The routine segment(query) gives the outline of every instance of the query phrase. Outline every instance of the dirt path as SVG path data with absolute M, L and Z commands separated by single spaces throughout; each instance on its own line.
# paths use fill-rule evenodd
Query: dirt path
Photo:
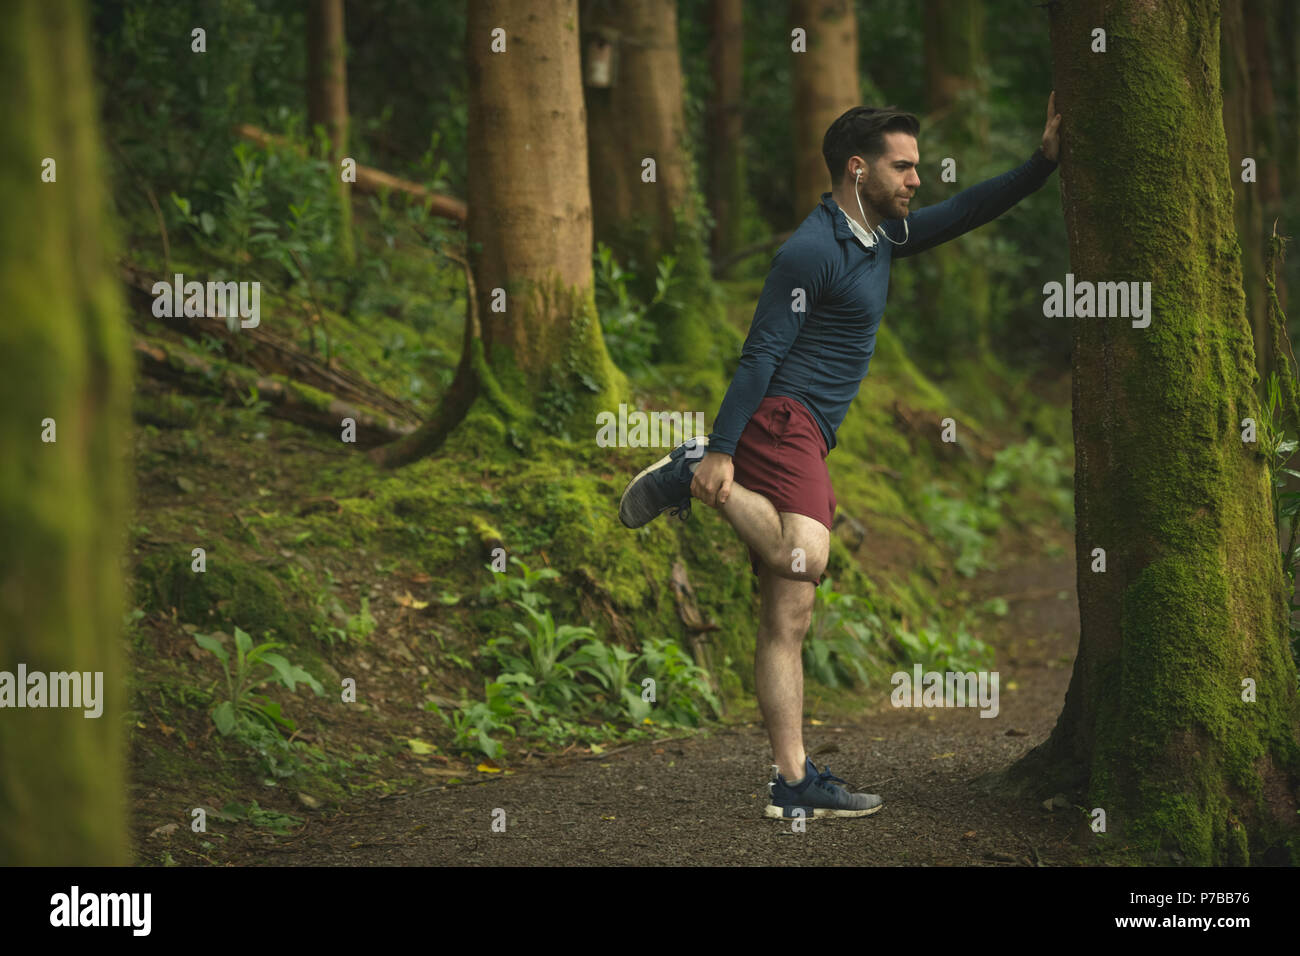
M 981 719 L 976 708 L 892 708 L 885 685 L 864 693 L 864 713 L 853 723 L 805 726 L 805 742 L 815 761 L 858 788 L 880 794 L 886 803 L 879 813 L 863 819 L 808 821 L 802 834 L 789 824 L 762 818 L 771 759 L 762 726 L 741 724 L 691 739 L 641 744 L 608 756 L 552 760 L 510 776 L 484 775 L 481 782 L 379 800 L 358 812 L 316 817 L 293 839 L 251 853 L 242 863 L 343 865 L 786 864 L 805 862 L 856 865 L 1048 865 L 1081 862 L 1088 846 L 1081 815 L 1068 809 L 1046 810 L 1035 800 L 1008 801 L 986 795 L 969 785 L 978 775 L 1007 766 L 1049 735 L 1064 699 L 1079 634 L 1072 553 L 1054 563 L 1036 557 L 974 581 L 975 601 L 1002 594 L 1011 606 L 995 636 L 1001 685 L 999 716 Z M 496 809 L 504 810 L 505 832 L 492 831 Z

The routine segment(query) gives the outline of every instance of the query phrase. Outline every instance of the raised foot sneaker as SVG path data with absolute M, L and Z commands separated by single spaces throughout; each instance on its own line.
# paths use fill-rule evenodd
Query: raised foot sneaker
M 765 810 L 765 817 L 779 819 L 835 817 L 857 817 L 869 815 L 881 809 L 883 802 L 877 794 L 851 793 L 831 781 L 847 782 L 831 774 L 827 766 L 820 774 L 809 757 L 806 762 L 806 774 L 802 782 L 791 785 L 778 772 L 769 784 L 770 800 Z M 795 812 L 802 809 L 802 815 Z
M 673 507 L 672 514 L 685 521 L 689 516 L 691 499 L 690 487 L 695 467 L 701 459 L 708 440 L 706 435 L 688 440 L 675 448 L 672 452 L 639 473 L 629 482 L 620 500 L 619 515 L 621 522 L 628 528 L 638 528 L 648 523 L 664 511 Z

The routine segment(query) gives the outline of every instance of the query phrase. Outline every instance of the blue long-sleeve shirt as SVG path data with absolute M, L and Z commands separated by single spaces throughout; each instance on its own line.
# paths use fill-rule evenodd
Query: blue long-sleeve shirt
M 738 368 L 720 407 L 708 440 L 708 450 L 732 455 L 746 425 L 764 396 L 790 396 L 810 410 L 823 434 L 828 451 L 836 446 L 835 435 L 867 372 L 885 307 L 891 260 L 917 254 L 989 222 L 1041 187 L 1057 165 L 1037 150 L 1031 158 L 1019 167 L 906 216 L 907 242 L 899 246 L 879 238 L 869 249 L 855 238 L 846 217 L 829 192 L 775 254 L 745 342 Z M 885 220 L 880 224 L 894 242 L 904 242 L 903 220 Z M 802 304 L 794 293 L 802 289 Z

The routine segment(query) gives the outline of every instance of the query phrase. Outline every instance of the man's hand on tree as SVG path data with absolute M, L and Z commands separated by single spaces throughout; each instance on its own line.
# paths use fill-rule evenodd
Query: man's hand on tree
M 731 455 L 718 452 L 707 452 L 695 470 L 691 486 L 691 494 L 708 506 L 716 508 L 727 501 L 730 494 L 734 471 Z
M 1055 113 L 1055 95 L 1053 90 L 1050 95 L 1047 110 L 1047 122 L 1042 136 L 1041 149 L 1046 159 L 1054 162 L 1058 161 L 1059 151 L 1059 129 L 1062 117 L 1060 113 Z

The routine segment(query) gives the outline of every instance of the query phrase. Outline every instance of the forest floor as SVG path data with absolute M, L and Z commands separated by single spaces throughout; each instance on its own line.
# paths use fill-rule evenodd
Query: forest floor
M 1031 553 L 1013 554 L 999 571 L 982 574 L 970 582 L 975 599 L 1003 596 L 1011 607 L 1000 628 L 986 639 L 997 648 L 1001 684 L 1000 711 L 995 719 L 981 718 L 975 708 L 893 708 L 883 687 L 853 712 L 808 701 L 804 741 L 815 761 L 862 790 L 882 795 L 884 807 L 869 818 L 808 820 L 804 829 L 762 816 L 771 759 L 766 734 L 754 714 L 690 737 L 633 744 L 614 752 L 521 760 L 512 775 L 478 773 L 475 780 L 385 795 L 365 803 L 308 815 L 307 825 L 287 839 L 266 834 L 227 849 L 227 862 L 248 865 L 653 865 L 788 864 L 806 861 L 851 865 L 1069 865 L 1089 862 L 1092 836 L 1082 809 L 1060 799 L 1052 810 L 1030 797 L 1009 801 L 971 786 L 976 777 L 1007 767 L 1049 735 L 1064 700 L 1079 635 L 1072 550 L 1064 559 L 1046 561 Z
M 504 737 L 506 759 L 490 760 L 454 737 L 443 716 L 484 694 L 485 641 L 512 628 L 505 602 L 476 595 L 484 572 L 462 558 L 477 546 L 467 514 L 492 515 L 535 567 L 554 564 L 570 575 L 554 606 L 564 621 L 595 619 L 585 597 L 618 593 L 628 571 L 662 582 L 668 565 L 650 566 L 652 556 L 685 556 L 704 607 L 747 645 L 756 608 L 740 543 L 707 508 L 678 538 L 585 537 L 600 520 L 577 495 L 585 488 L 598 509 L 614 501 L 637 454 L 607 461 L 584 485 L 489 462 L 428 460 L 384 476 L 338 439 L 263 415 L 255 392 L 238 408 L 143 381 L 136 394 L 137 511 L 131 530 L 135 604 L 130 624 L 132 837 L 139 865 L 762 864 L 788 862 L 817 845 L 818 861 L 851 864 L 1065 865 L 1089 861 L 1094 839 L 1082 809 L 1049 792 L 1013 801 L 984 794 L 972 781 L 1006 768 L 1048 736 L 1062 707 L 1078 636 L 1072 537 L 1044 504 L 1055 479 L 1032 470 L 1007 491 L 979 573 L 964 578 L 900 492 L 945 475 L 944 497 L 981 498 L 989 460 L 966 461 L 930 447 L 925 394 L 951 408 L 894 347 L 895 382 L 882 373 L 870 386 L 856 444 L 840 451 L 841 504 L 865 532 L 849 557 L 859 574 L 837 578 L 840 589 L 884 610 L 897 595 L 917 628 L 942 605 L 994 650 L 1000 682 L 999 714 L 984 720 L 976 708 L 894 708 L 886 671 L 854 691 L 805 686 L 805 744 L 818 765 L 885 801 L 881 811 L 864 819 L 807 821 L 805 831 L 762 816 L 772 756 L 753 697 L 729 695 L 726 718 L 695 732 L 652 721 L 615 727 L 593 715 L 538 734 Z M 258 683 L 293 730 L 254 737 L 217 733 L 212 708 L 231 695 L 211 644 L 232 649 L 240 629 L 285 642 L 279 651 L 331 690 L 317 696 Z M 1019 400 L 1043 431 L 1056 432 L 1068 403 L 1069 376 Z M 678 624 L 670 602 L 653 598 L 668 614 L 652 621 L 622 615 L 624 645 Z M 730 657 L 710 663 L 716 677 L 739 683 Z M 1013 442 L 1024 417 L 1007 415 L 1005 442 Z M 947 525 L 974 534 L 969 508 Z M 610 546 L 636 556 L 626 565 L 607 561 Z M 204 574 L 190 564 L 198 546 L 207 550 Z M 977 377 L 968 390 L 985 397 L 991 384 Z M 1009 606 L 1004 617 L 986 608 L 998 596 Z M 350 701 L 338 693 L 349 681 L 360 691 Z M 179 333 L 153 331 L 174 346 Z

